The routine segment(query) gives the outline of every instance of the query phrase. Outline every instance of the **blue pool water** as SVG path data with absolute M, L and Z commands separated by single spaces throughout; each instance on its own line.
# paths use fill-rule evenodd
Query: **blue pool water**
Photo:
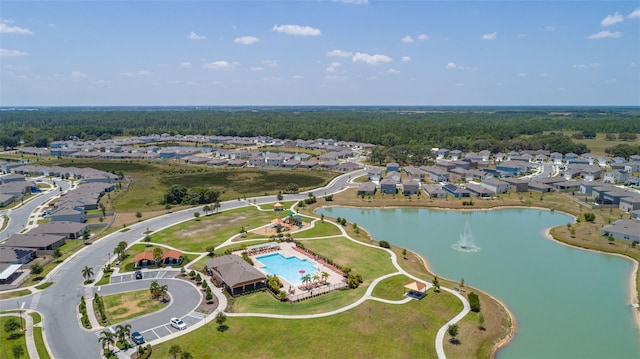
M 261 269 L 271 275 L 276 275 L 283 278 L 292 284 L 297 286 L 303 284 L 301 279 L 303 275 L 308 274 L 312 275 L 319 270 L 309 261 L 300 259 L 296 257 L 289 257 L 287 258 L 278 253 L 277 253 L 267 255 L 258 257 L 255 258 L 265 265 Z M 304 269 L 304 274 L 299 272 Z

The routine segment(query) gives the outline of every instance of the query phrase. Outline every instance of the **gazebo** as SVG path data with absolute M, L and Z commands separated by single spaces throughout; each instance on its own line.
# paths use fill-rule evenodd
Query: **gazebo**
M 409 291 L 405 291 L 405 295 L 415 299 L 421 299 L 425 297 L 426 293 L 427 285 L 421 282 L 415 281 L 405 285 L 404 288 L 408 290 Z
M 283 211 L 283 209 L 284 209 L 282 204 L 278 202 L 273 205 L 273 210 L 276 211 Z

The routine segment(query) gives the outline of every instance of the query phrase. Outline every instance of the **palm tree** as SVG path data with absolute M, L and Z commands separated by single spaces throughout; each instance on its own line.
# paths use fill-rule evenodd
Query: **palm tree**
M 330 276 L 331 275 L 327 272 L 325 271 L 324 270 L 321 274 L 322 279 L 326 281 Z
M 177 359 L 178 354 L 182 352 L 182 348 L 178 345 L 174 345 L 170 347 L 168 352 L 171 356 L 172 359 Z
M 159 293 L 162 297 L 163 301 L 166 301 L 165 297 L 168 292 L 168 285 L 164 284 L 166 285 L 161 285 L 158 289 Z
M 318 273 L 314 273 L 312 277 L 313 281 L 316 282 L 320 280 L 321 278 L 319 274 Z
M 211 210 L 211 206 L 207 205 L 206 204 L 203 208 L 203 213 L 204 211 L 205 217 Z
M 105 349 L 110 350 L 110 346 L 114 344 L 115 344 L 114 336 L 113 335 L 110 331 L 104 330 L 100 332 L 100 337 L 99 335 L 98 341 L 102 344 L 103 350 Z
M 115 331 L 115 338 L 116 336 L 118 342 L 122 343 L 128 346 L 128 342 L 126 340 L 131 334 L 131 325 L 127 324 L 125 325 L 120 325 L 116 326 Z
M 303 276 L 302 279 L 303 284 L 306 285 L 310 282 L 311 282 L 311 275 L 309 274 L 307 274 Z
M 221 206 L 220 202 L 218 201 L 216 201 L 215 203 L 214 201 L 213 208 L 216 212 L 216 214 Z
M 90 278 L 94 275 L 93 268 L 88 266 L 85 266 L 82 270 L 82 274 L 85 279 L 86 280 Z
M 150 285 L 150 289 L 151 297 L 154 298 L 158 296 L 160 286 L 158 282 L 155 280 L 153 280 Z

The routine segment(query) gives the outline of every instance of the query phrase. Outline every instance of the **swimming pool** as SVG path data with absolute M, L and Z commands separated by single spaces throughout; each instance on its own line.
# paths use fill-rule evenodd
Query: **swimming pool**
M 307 274 L 312 275 L 319 271 L 309 260 L 302 260 L 296 257 L 290 257 L 286 258 L 279 253 L 274 253 L 258 257 L 255 258 L 264 265 L 261 269 L 268 274 L 280 276 L 292 284 L 297 286 L 302 284 L 301 277 Z

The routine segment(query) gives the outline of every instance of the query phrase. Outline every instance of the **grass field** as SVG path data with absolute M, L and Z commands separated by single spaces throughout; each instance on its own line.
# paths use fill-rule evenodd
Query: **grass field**
M 313 227 L 299 232 L 293 233 L 292 236 L 294 239 L 309 238 L 319 237 L 323 236 L 327 236 L 340 235 L 341 233 L 339 229 L 334 225 L 330 223 L 326 222 L 316 221 Z M 308 219 L 304 219 L 304 221 L 308 221 Z
M 15 316 L 4 316 L 0 317 L 0 326 L 3 330 L 0 336 L 0 358 L 14 358 L 13 352 L 13 348 L 17 346 L 21 346 L 25 357 L 28 356 L 25 337 L 23 333 L 18 330 L 12 333 L 16 336 L 10 339 L 8 333 L 4 329 L 5 324 L 11 317 L 19 321 L 21 320 L 17 312 Z
M 420 357 L 435 358 L 435 336 L 437 329 L 462 309 L 462 305 L 454 296 L 444 293 L 431 295 L 421 301 L 413 301 L 404 305 L 389 305 L 370 301 L 344 313 L 321 318 L 301 320 L 256 318 L 240 318 L 228 317 L 226 323 L 228 330 L 220 332 L 214 322 L 205 326 L 188 335 L 154 346 L 154 352 L 160 357 L 166 356 L 170 346 L 177 344 L 189 350 L 194 357 L 203 359 L 229 356 L 236 358 L 315 358 L 319 357 L 340 358 L 407 358 Z M 215 349 L 202 343 L 215 343 Z
M 31 290 L 27 289 L 22 289 L 24 290 L 20 290 L 12 292 L 8 292 L 0 293 L 0 300 L 6 299 L 15 298 L 28 295 L 32 293 Z
M 151 313 L 155 312 L 164 308 L 168 304 L 158 300 L 151 299 L 149 290 L 137 290 L 139 291 L 128 292 L 109 295 L 102 297 L 104 304 L 106 313 L 110 323 L 114 324 Z
M 605 150 L 605 149 L 609 147 L 613 147 L 620 144 L 624 144 L 632 146 L 636 146 L 640 145 L 640 138 L 634 141 L 606 141 L 604 133 L 598 133 L 595 139 L 573 139 L 573 142 L 578 143 L 582 143 L 586 145 L 589 149 L 591 153 L 596 156 L 607 156 Z M 575 132 L 569 131 L 565 131 L 564 134 L 570 137 Z

